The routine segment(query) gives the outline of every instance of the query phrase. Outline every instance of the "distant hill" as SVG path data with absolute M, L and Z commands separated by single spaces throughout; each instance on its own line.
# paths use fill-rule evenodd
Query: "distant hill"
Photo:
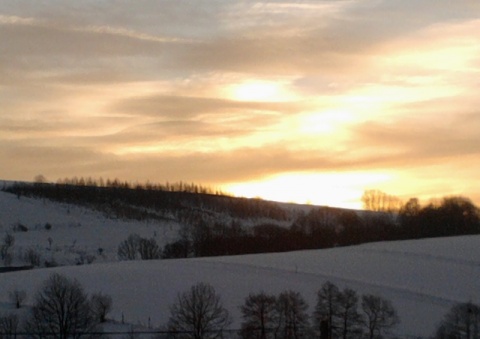
M 130 260 L 139 257 L 146 259 L 215 256 L 256 253 L 279 252 L 346 246 L 370 242 L 480 233 L 480 212 L 468 199 L 459 197 L 447 198 L 439 205 L 428 205 L 423 207 L 409 203 L 398 213 L 360 211 L 319 206 L 289 204 L 255 199 L 240 198 L 214 193 L 195 185 L 158 186 L 152 185 L 134 187 L 114 181 L 105 186 L 91 185 L 79 181 L 75 184 L 21 183 L 3 183 L 0 205 L 0 224 L 4 232 L 14 234 L 16 241 L 6 258 L 1 258 L 7 266 L 12 258 L 18 263 L 37 266 L 47 266 L 61 264 L 82 264 L 100 261 Z M 84 235 L 92 233 L 97 236 L 91 237 Z
M 17 199 L 10 199 L 9 204 L 18 204 L 22 199 L 29 198 L 32 204 L 39 199 L 53 208 L 58 205 L 61 211 L 66 209 L 70 225 L 85 224 L 78 216 L 73 220 L 68 215 L 71 211 L 80 209 L 86 213 L 97 213 L 97 219 L 104 219 L 101 223 L 113 221 L 126 224 L 151 225 L 158 228 L 153 237 L 164 248 L 163 257 L 181 257 L 273 252 L 315 248 L 321 248 L 395 238 L 385 230 L 392 225 L 391 216 L 380 213 L 348 210 L 321 206 L 299 205 L 205 193 L 193 193 L 189 191 L 169 191 L 162 188 L 128 187 L 120 184 L 106 187 L 82 185 L 33 183 L 20 182 L 4 184 L 3 193 L 9 193 Z M 42 220 L 30 221 L 30 225 L 23 225 L 30 229 L 34 226 L 36 230 L 43 225 L 49 224 L 56 229 L 55 221 L 45 216 Z M 22 218 L 18 220 L 12 220 L 5 225 L 17 231 L 21 230 Z M 167 225 L 169 235 L 160 240 L 158 233 L 165 233 L 165 225 Z M 110 233 L 114 239 L 118 239 L 116 230 L 112 229 Z M 369 232 L 364 232 L 360 229 L 369 227 Z M 132 233 L 142 233 L 140 225 L 138 232 L 132 230 Z M 381 226 L 382 231 L 374 231 Z M 18 210 L 19 216 L 24 213 Z M 126 238 L 125 232 L 120 232 Z M 99 244 L 100 248 L 107 247 Z

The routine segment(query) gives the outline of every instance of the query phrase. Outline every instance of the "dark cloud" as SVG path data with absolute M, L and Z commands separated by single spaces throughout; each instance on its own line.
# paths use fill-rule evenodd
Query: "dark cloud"
M 216 98 L 212 97 L 199 97 L 168 95 L 153 95 L 151 96 L 139 97 L 126 99 L 115 103 L 112 108 L 111 111 L 142 116 L 151 116 L 175 119 L 183 119 L 195 117 L 202 114 L 221 114 L 247 112 L 245 113 L 255 112 L 290 113 L 297 112 L 302 103 L 254 102 L 247 102 Z
M 126 177 L 131 177 L 131 173 L 148 178 L 169 178 L 169 180 L 190 180 L 208 183 L 217 183 L 257 179 L 269 176 L 273 173 L 279 173 L 293 171 L 325 171 L 338 170 L 340 165 L 346 168 L 353 164 L 349 161 L 339 161 L 326 155 L 320 156 L 315 156 L 305 153 L 287 150 L 284 145 L 256 148 L 244 148 L 229 152 L 217 152 L 213 153 L 197 152 L 189 152 L 174 154 L 164 154 L 122 157 L 122 162 L 125 166 L 122 174 Z
M 169 48 L 173 41 L 159 39 L 136 37 L 132 35 L 106 30 L 91 28 L 78 29 L 74 28 L 44 24 L 9 24 L 0 26 L 0 38 L 2 42 L 2 54 L 12 56 L 57 58 L 66 56 L 77 58 L 94 57 L 92 58 L 153 54 L 159 56 Z
M 453 117 L 438 115 L 439 119 L 435 121 L 430 120 L 424 121 L 420 118 L 413 117 L 392 123 L 368 122 L 354 127 L 354 138 L 359 140 L 362 149 L 371 154 L 383 154 L 384 163 L 391 163 L 391 167 L 410 166 L 417 166 L 427 163 L 439 163 L 453 159 L 471 156 L 480 156 L 480 133 L 480 113 L 471 113 L 467 114 L 459 114 Z M 380 160 L 378 165 L 382 165 Z
M 56 145 L 54 146 L 36 146 L 29 142 L 9 142 L 4 140 L 0 145 L 0 154 L 1 158 L 10 160 L 3 162 L 0 169 L 4 177 L 14 179 L 33 180 L 34 176 L 40 173 L 45 173 L 50 180 L 55 180 L 61 177 L 77 175 L 92 175 L 92 173 L 98 173 L 99 164 L 104 163 L 107 158 L 105 155 L 88 148 Z

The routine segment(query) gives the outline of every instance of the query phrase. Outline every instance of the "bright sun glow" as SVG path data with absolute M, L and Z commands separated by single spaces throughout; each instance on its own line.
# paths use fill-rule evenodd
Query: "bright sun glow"
M 333 110 L 323 112 L 309 113 L 300 118 L 300 132 L 303 134 L 328 134 L 333 133 L 338 131 L 338 127 L 343 125 L 349 122 L 353 119 L 351 114 L 347 111 Z
M 359 209 L 362 207 L 360 199 L 365 190 L 390 179 L 390 175 L 382 173 L 368 173 L 348 172 L 346 173 L 327 173 L 323 174 L 309 173 L 293 173 L 276 176 L 260 181 L 234 184 L 225 186 L 226 190 L 236 195 L 250 198 L 257 197 L 269 200 L 285 202 L 289 202 L 347 208 Z
M 227 95 L 235 100 L 242 101 L 253 101 L 257 102 L 266 101 L 283 101 L 289 99 L 290 95 L 283 89 L 281 83 L 265 81 L 249 81 L 229 86 Z

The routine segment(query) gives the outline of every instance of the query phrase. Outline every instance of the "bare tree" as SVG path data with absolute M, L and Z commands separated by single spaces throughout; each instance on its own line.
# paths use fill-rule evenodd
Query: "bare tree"
M 363 295 L 361 304 L 365 317 L 365 325 L 368 339 L 380 338 L 385 331 L 395 326 L 400 322 L 396 311 L 390 301 L 375 295 Z
M 245 303 L 241 307 L 243 322 L 241 326 L 242 337 L 247 339 L 250 338 L 265 339 L 273 337 L 273 330 L 276 326 L 277 321 L 276 304 L 276 297 L 262 292 L 257 294 L 251 294 L 245 299 Z
M 309 331 L 308 316 L 306 312 L 308 305 L 300 294 L 300 293 L 289 290 L 280 294 L 277 300 L 277 309 L 278 317 L 277 332 L 281 338 L 285 339 L 298 338 L 309 338 Z
M 41 255 L 38 251 L 33 248 L 29 248 L 24 252 L 23 256 L 23 260 L 32 265 L 32 266 L 39 267 L 41 263 Z
M 168 325 L 169 330 L 178 333 L 180 338 L 193 338 L 197 339 L 210 338 L 219 338 L 223 329 L 230 324 L 230 317 L 228 311 L 223 307 L 219 296 L 211 285 L 203 283 L 198 283 L 190 288 L 190 290 L 181 294 L 178 294 L 176 302 L 170 306 L 170 317 Z
M 397 197 L 378 190 L 366 190 L 363 195 L 361 199 L 366 210 L 388 212 L 393 212 L 397 211 L 401 208 L 402 204 L 401 200 Z
M 153 238 L 147 239 L 143 238 L 140 238 L 138 244 L 138 249 L 140 256 L 142 260 L 146 260 L 159 259 L 161 256 L 161 251 L 155 239 Z
M 455 304 L 446 315 L 436 330 L 435 339 L 447 339 L 451 338 L 460 339 L 467 339 L 480 338 L 480 306 L 469 302 L 467 303 L 463 303 Z
M 322 335 L 326 334 L 322 332 L 328 331 L 327 337 L 332 337 L 333 332 L 332 332 L 334 328 L 337 328 L 337 322 L 340 310 L 338 301 L 340 293 L 338 287 L 329 281 L 327 281 L 321 287 L 317 294 L 317 302 L 314 313 L 314 319 L 316 332 Z
M 140 241 L 141 237 L 137 234 L 131 234 L 130 236 L 119 245 L 117 253 L 120 260 L 134 260 L 136 259 Z
M 21 290 L 15 289 L 9 292 L 9 298 L 11 302 L 15 304 L 15 306 L 17 309 L 21 308 L 21 307 L 27 296 L 25 290 Z
M 37 338 L 42 338 L 48 335 L 61 339 L 72 338 L 78 338 L 85 332 L 91 331 L 96 324 L 93 317 L 88 297 L 79 283 L 75 280 L 71 280 L 62 275 L 54 273 L 44 282 L 43 286 L 36 294 L 31 314 L 26 324 L 26 328 L 32 337 Z
M 0 256 L 3 261 L 5 266 L 10 266 L 12 262 L 13 258 L 12 253 L 11 255 L 10 250 L 13 246 L 15 242 L 15 238 L 12 234 L 8 233 L 6 233 L 3 239 L 3 244 L 0 245 Z
M 111 296 L 105 294 L 99 293 L 97 293 L 92 295 L 91 299 L 91 303 L 92 311 L 95 316 L 97 321 L 103 324 L 106 320 L 106 315 L 111 311 L 113 302 Z
M 117 253 L 120 260 L 134 260 L 138 258 L 144 260 L 159 259 L 161 256 L 161 251 L 157 243 L 154 238 L 147 239 L 141 237 L 137 234 L 132 234 L 119 245 Z
M 336 331 L 338 337 L 344 339 L 357 338 L 361 336 L 362 328 L 361 330 L 362 318 L 358 311 L 358 297 L 356 291 L 346 288 L 338 296 L 338 319 Z
M 7 339 L 12 339 L 17 337 L 17 334 L 20 322 L 18 316 L 15 314 L 6 314 L 8 315 L 4 315 L 0 316 L 0 338 Z

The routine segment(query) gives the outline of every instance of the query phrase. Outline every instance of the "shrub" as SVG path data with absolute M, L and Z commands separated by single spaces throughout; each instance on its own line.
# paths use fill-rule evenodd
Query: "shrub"
M 41 256 L 39 252 L 33 248 L 30 248 L 26 250 L 23 257 L 24 261 L 25 261 L 35 267 L 39 267 L 41 262 Z

